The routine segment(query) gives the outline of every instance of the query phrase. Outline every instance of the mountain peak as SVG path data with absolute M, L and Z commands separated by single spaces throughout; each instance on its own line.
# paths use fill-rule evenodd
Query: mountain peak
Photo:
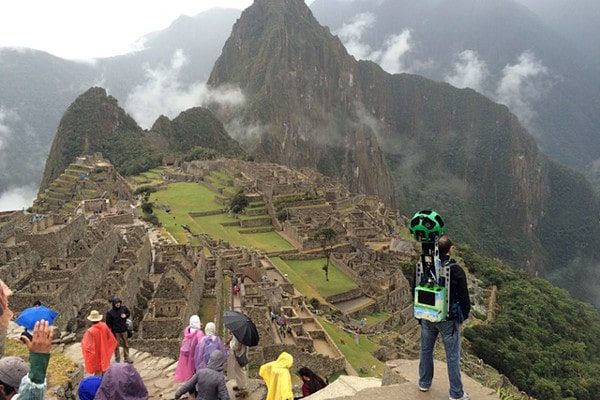
M 347 52 L 340 41 L 330 33 L 328 29 L 321 26 L 303 0 L 256 0 L 252 6 L 245 10 L 234 26 L 232 32 L 223 49 L 221 56 L 217 60 L 210 76 L 209 83 L 216 86 L 233 81 L 243 88 L 260 84 L 260 80 L 247 81 L 248 73 L 258 72 L 255 67 L 264 65 L 268 60 L 277 63 L 271 67 L 284 67 L 291 72 L 301 68 L 311 59 L 303 56 L 312 53 L 321 55 L 320 62 L 326 61 L 329 52 L 338 53 L 342 56 L 347 56 Z M 303 75 L 297 74 L 298 79 L 303 79 Z M 268 78 L 268 69 L 263 77 Z M 308 65 L 313 68 L 320 65 Z
M 142 128 L 118 105 L 117 99 L 107 94 L 106 89 L 99 87 L 92 87 L 78 97 L 67 109 L 60 120 L 56 135 L 52 144 L 38 193 L 43 192 L 53 180 L 57 178 L 69 164 L 82 154 L 90 154 L 103 139 L 117 132 L 127 131 L 132 132 L 142 132 Z
M 393 197 L 388 170 L 378 145 L 372 120 L 362 121 L 361 89 L 358 83 L 360 74 L 359 63 L 347 53 L 341 42 L 324 27 L 319 24 L 302 0 L 258 0 L 241 15 L 215 64 L 208 82 L 211 86 L 238 85 L 249 99 L 241 112 L 231 113 L 217 113 L 224 120 L 231 135 L 246 145 L 256 160 L 281 163 L 295 167 L 312 167 L 325 174 L 339 179 L 353 191 L 378 195 L 391 205 Z M 381 179 L 371 179 L 374 173 Z

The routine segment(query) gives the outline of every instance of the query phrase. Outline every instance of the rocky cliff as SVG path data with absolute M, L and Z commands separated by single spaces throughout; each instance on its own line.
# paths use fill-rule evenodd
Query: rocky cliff
M 317 22 L 303 1 L 257 1 L 242 14 L 215 65 L 208 82 L 214 86 L 232 84 L 242 87 L 247 96 L 246 105 L 241 113 L 220 114 L 229 125 L 230 134 L 248 146 L 249 150 L 258 160 L 277 162 L 296 167 L 305 166 L 313 167 L 326 174 L 338 178 L 354 192 L 377 193 L 389 204 L 393 203 L 395 193 L 389 168 L 380 147 L 373 123 L 363 120 L 363 93 L 358 81 L 360 74 L 358 63 L 349 55 L 339 40 Z M 245 129 L 234 129 L 236 123 Z

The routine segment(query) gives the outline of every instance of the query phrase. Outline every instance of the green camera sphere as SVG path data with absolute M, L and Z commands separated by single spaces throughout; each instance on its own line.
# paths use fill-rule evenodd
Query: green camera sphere
M 441 216 L 433 210 L 419 210 L 412 218 L 410 222 L 409 229 L 414 238 L 419 242 L 434 242 L 436 237 L 440 237 L 444 232 L 445 228 L 445 224 Z

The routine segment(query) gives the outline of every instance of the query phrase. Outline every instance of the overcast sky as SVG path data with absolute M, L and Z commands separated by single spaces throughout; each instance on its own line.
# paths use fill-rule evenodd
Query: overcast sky
M 83 0 L 10 0 L 0 2 L 0 47 L 27 47 L 45 51 L 60 57 L 70 59 L 87 59 L 97 57 L 104 57 L 126 53 L 137 39 L 148 33 L 167 28 L 171 22 L 181 15 L 193 16 L 214 7 L 245 9 L 252 4 L 254 0 L 180 0 L 158 1 L 136 0 L 105 0 L 100 2 Z M 313 0 L 307 0 L 307 4 L 311 4 Z

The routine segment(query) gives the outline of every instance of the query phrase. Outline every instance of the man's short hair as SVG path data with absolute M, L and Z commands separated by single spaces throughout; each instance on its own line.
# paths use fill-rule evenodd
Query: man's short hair
M 451 241 L 447 235 L 443 235 L 439 238 L 438 242 L 438 246 L 440 254 L 447 254 L 449 253 L 452 246 L 452 242 Z

